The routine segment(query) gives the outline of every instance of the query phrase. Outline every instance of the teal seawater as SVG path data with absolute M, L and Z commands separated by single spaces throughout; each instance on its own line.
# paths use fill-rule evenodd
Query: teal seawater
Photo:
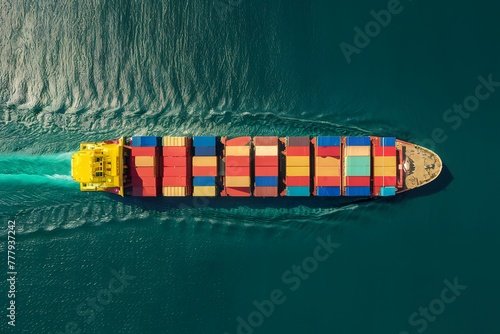
M 190 0 L 186 1 L 41 1 L 1 0 L 0 5 L 0 259 L 2 269 L 0 333 L 430 333 L 499 333 L 498 306 L 500 295 L 498 193 L 498 136 L 500 89 L 496 83 L 480 89 L 481 101 L 472 99 L 482 78 L 500 82 L 500 50 L 498 44 L 498 4 L 489 0 L 432 2 L 423 0 L 369 1 Z M 434 148 L 447 166 L 445 173 L 431 186 L 387 200 L 237 200 L 233 199 L 187 200 L 124 200 L 103 194 L 81 193 L 70 177 L 70 158 L 80 142 L 143 134 L 158 135 L 390 135 Z M 16 327 L 7 324 L 7 221 L 16 220 Z M 386 11 L 378 15 L 386 27 L 369 24 L 371 39 L 356 38 L 355 26 L 361 29 L 388 6 L 393 12 L 389 23 Z M 349 64 L 340 47 L 342 41 L 356 48 Z M 446 112 L 466 100 L 473 112 Z M 336 244 L 331 255 L 319 246 L 330 241 Z M 304 265 L 309 272 L 298 272 L 294 265 Z M 310 260 L 314 253 L 325 261 Z

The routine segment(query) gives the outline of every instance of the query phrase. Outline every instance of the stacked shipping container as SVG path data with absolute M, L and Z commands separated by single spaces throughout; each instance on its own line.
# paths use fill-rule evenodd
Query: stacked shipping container
M 162 159 L 163 163 L 162 184 L 162 190 L 163 196 L 178 196 L 182 197 L 192 195 L 191 157 L 192 141 L 189 137 L 173 137 L 165 136 L 163 138 Z
M 346 196 L 370 196 L 370 180 L 371 168 L 370 164 L 371 156 L 370 154 L 371 150 L 371 142 L 370 137 L 346 137 L 345 155 L 345 164 L 344 171 L 345 179 L 344 187 Z
M 213 136 L 198 136 L 193 139 L 194 155 L 192 164 L 193 186 L 193 196 L 216 196 L 218 193 L 217 185 L 218 165 L 218 158 L 216 154 L 217 150 L 217 138 Z
M 130 173 L 132 184 L 132 196 L 147 197 L 151 197 L 158 196 L 160 188 L 159 167 L 159 161 L 158 161 L 160 153 L 159 149 L 159 138 L 148 136 L 137 136 L 132 138 Z
M 247 197 L 251 196 L 251 191 L 250 187 L 251 183 L 250 176 L 250 161 L 251 141 L 251 137 L 247 136 L 248 137 L 240 137 L 232 139 L 226 141 L 225 146 L 225 191 L 226 195 L 238 197 Z
M 255 148 L 255 179 L 254 196 L 261 197 L 278 197 L 278 180 L 279 170 L 278 147 L 278 137 L 254 137 L 253 141 Z
M 287 137 L 286 158 L 286 196 L 310 196 L 310 137 Z
M 340 196 L 341 192 L 341 160 L 340 137 L 336 136 L 320 136 L 316 138 L 315 155 L 315 192 L 317 196 Z
M 374 147 L 374 184 L 373 195 L 378 196 L 391 196 L 396 194 L 396 175 L 397 171 L 396 158 L 396 139 L 393 137 L 381 137 Z

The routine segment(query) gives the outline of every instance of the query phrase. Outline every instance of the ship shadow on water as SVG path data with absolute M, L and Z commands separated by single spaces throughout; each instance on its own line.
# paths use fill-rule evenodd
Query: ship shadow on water
M 153 198 L 137 197 L 120 197 L 113 195 L 109 195 L 110 198 L 121 203 L 142 208 L 144 210 L 153 210 L 162 212 L 166 212 L 176 209 L 197 209 L 210 208 L 233 209 L 241 207 L 246 207 L 252 209 L 292 209 L 300 206 L 312 209 L 323 209 L 340 208 L 355 204 L 360 204 L 374 201 L 397 202 L 425 196 L 430 196 L 446 189 L 453 180 L 453 176 L 447 166 L 443 165 L 442 171 L 439 177 L 428 185 L 402 193 L 393 197 L 381 198 L 320 197 L 278 197 L 274 198 L 240 197 L 160 197 Z

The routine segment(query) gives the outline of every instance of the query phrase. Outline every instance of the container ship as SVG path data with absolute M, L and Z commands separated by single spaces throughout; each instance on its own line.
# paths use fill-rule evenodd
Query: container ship
M 426 148 L 391 137 L 359 136 L 326 136 L 308 137 L 247 136 L 233 138 L 213 136 L 175 137 L 137 136 L 130 138 L 81 143 L 79 151 L 72 156 L 71 165 L 72 178 L 79 183 L 81 191 L 107 192 L 123 196 L 156 197 L 217 196 L 248 197 L 313 196 L 358 196 L 367 197 L 392 196 L 424 185 L 437 178 L 442 169 L 442 162 L 438 155 Z

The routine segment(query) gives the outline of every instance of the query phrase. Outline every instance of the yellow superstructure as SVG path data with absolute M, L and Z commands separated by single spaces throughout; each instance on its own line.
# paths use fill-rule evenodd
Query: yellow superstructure
M 120 138 L 117 143 L 112 141 L 98 142 L 96 143 L 92 142 L 82 143 L 79 151 L 73 154 L 71 161 L 71 173 L 72 177 L 75 181 L 80 183 L 80 191 L 105 191 L 110 188 L 118 189 L 118 194 L 124 197 L 123 176 L 123 151 L 124 139 Z

